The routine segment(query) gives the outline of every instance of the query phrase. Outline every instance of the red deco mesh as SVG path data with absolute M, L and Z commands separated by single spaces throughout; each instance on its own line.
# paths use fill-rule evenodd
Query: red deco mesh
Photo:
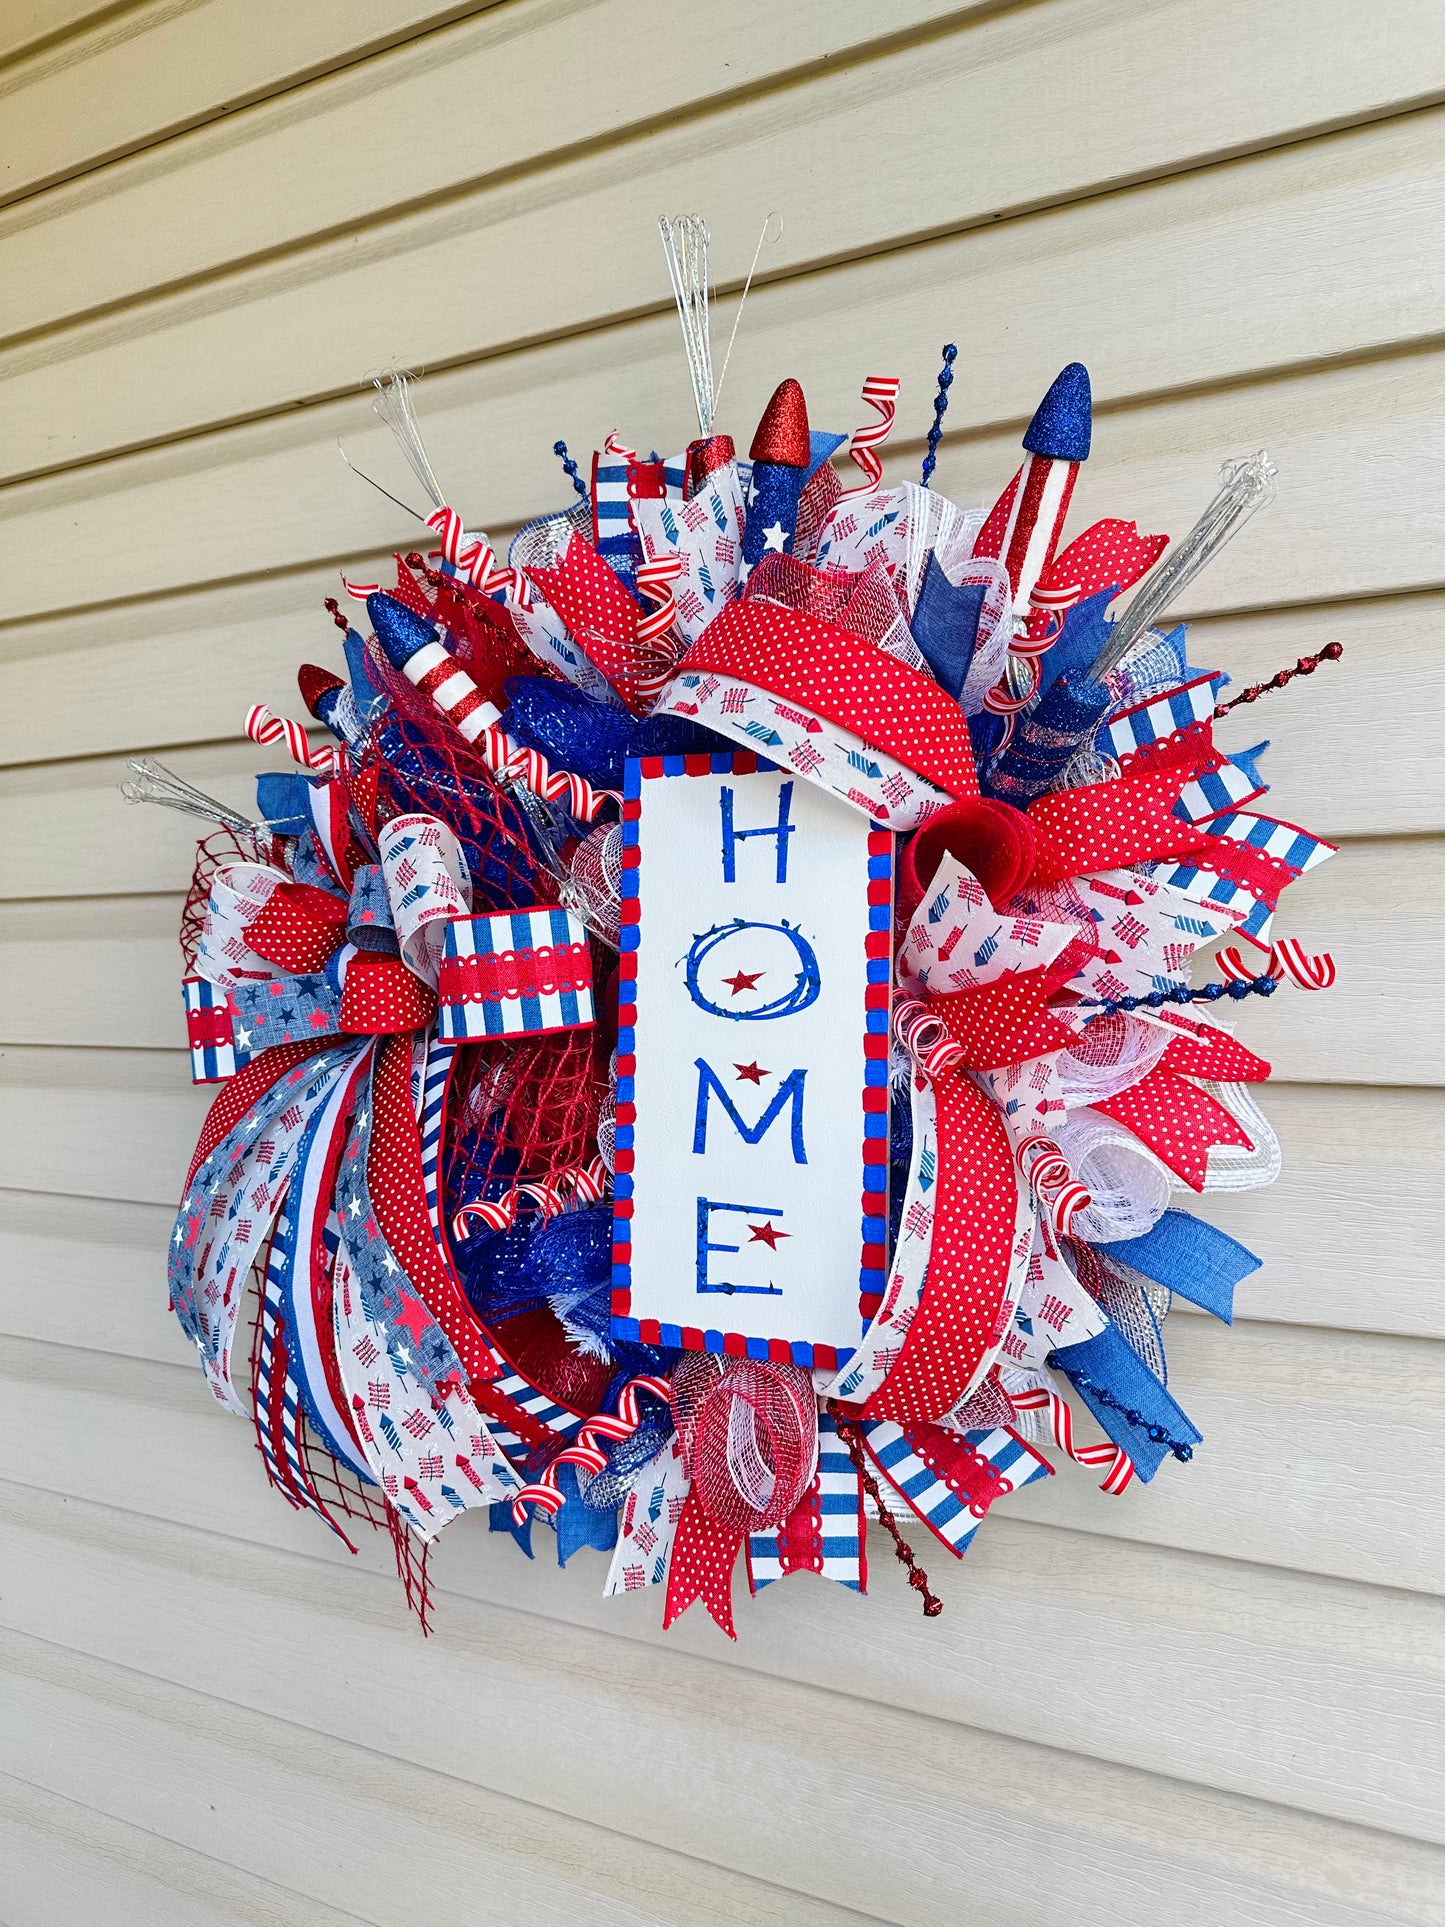
M 890 642 L 903 624 L 903 612 L 886 570 L 877 562 L 863 572 L 812 568 L 794 556 L 777 553 L 765 555 L 750 575 L 745 593 L 747 600 L 767 600 L 805 614 L 879 644 Z
M 497 1200 L 516 1184 L 560 1185 L 596 1155 L 596 1125 L 606 1077 L 599 1075 L 593 1032 L 463 1045 L 452 1075 L 442 1167 L 448 1217 L 466 1202 Z M 558 902 L 558 881 L 537 861 L 518 802 L 498 787 L 481 756 L 373 647 L 369 652 L 370 672 L 394 704 L 413 755 L 380 764 L 380 818 L 417 810 L 435 814 L 455 831 L 472 865 L 476 908 L 506 909 Z M 488 697 L 504 707 L 506 676 L 546 673 L 515 636 L 503 609 L 427 572 L 435 593 L 430 613 L 446 622 L 454 652 Z M 545 1310 L 495 1334 L 514 1364 L 551 1394 L 583 1409 L 594 1409 L 607 1376 L 568 1344 L 557 1320 Z M 594 948 L 594 972 L 600 980 L 606 961 Z
M 419 1541 L 379 1488 L 364 1483 L 316 1439 L 303 1421 L 299 1443 L 304 1478 L 323 1509 L 324 1516 L 353 1555 L 357 1550 L 341 1524 L 341 1520 L 389 1533 L 397 1572 L 403 1586 L 408 1606 L 426 1634 L 430 1629 L 431 1598 L 428 1579 L 429 1545 Z M 250 1379 L 252 1412 L 257 1428 L 257 1450 L 261 1452 L 257 1398 L 261 1333 L 260 1307 L 271 1242 L 269 1238 L 254 1264 L 251 1278 Z M 294 1507 L 298 1502 L 284 1484 L 276 1487 Z M 275 1483 L 262 1453 L 268 1479 Z
M 794 1511 L 813 1470 L 816 1454 L 816 1399 L 809 1373 L 791 1364 L 725 1359 L 713 1354 L 685 1353 L 672 1379 L 672 1405 L 687 1468 L 704 1509 L 715 1522 L 742 1533 L 776 1527 Z

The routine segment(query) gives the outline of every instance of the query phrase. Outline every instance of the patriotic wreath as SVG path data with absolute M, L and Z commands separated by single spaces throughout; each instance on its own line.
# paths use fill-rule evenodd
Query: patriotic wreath
M 666 1624 L 697 1598 L 728 1634 L 739 1552 L 754 1591 L 796 1570 L 866 1590 L 866 1520 L 877 1516 L 930 1616 L 941 1606 L 898 1523 L 910 1513 L 960 1556 L 994 1500 L 1052 1472 L 1051 1450 L 1120 1492 L 1202 1438 L 1167 1387 L 1161 1328 L 1175 1292 L 1228 1323 L 1234 1286 L 1259 1260 L 1174 1200 L 1175 1192 L 1255 1188 L 1278 1174 L 1278 1143 L 1245 1088 L 1270 1072 L 1223 1021 L 1232 1001 L 1332 982 L 1333 963 L 1270 935 L 1280 891 L 1332 848 L 1260 811 L 1259 752 L 1217 749 L 1213 720 L 1339 653 L 1338 644 L 1223 703 L 1219 671 L 1194 668 L 1163 611 L 1272 489 L 1266 457 L 1233 463 L 1197 526 L 1177 545 L 1111 518 L 1061 540 L 1092 420 L 1086 369 L 1065 367 L 1023 435 L 1023 464 L 990 509 L 959 508 L 931 486 L 956 351 L 946 348 L 921 480 L 885 486 L 879 451 L 896 421 L 897 381 L 864 383 L 871 421 L 847 440 L 812 432 L 798 381 L 777 387 L 748 450 L 715 430 L 702 226 L 662 223 L 699 413 L 700 437 L 676 457 L 643 456 L 610 435 L 586 476 L 557 443 L 576 500 L 516 535 L 504 565 L 443 500 L 400 374 L 378 382 L 379 406 L 432 501 L 429 550 L 398 557 L 394 585 L 346 583 L 356 621 L 331 600 L 347 673 L 303 664 L 299 693 L 327 739 L 257 706 L 246 734 L 285 747 L 301 773 L 260 775 L 253 821 L 146 761 L 127 793 L 209 817 L 183 919 L 184 993 L 194 1080 L 221 1084 L 195 1150 L 169 1253 L 170 1302 L 221 1405 L 252 1418 L 269 1481 L 346 1537 L 350 1519 L 390 1528 L 409 1595 L 426 1622 L 426 1549 L 454 1517 L 480 1507 L 529 1554 L 538 1516 L 553 1527 L 562 1564 L 581 1546 L 609 1554 L 608 1594 L 664 1585 Z M 1191 985 L 1191 958 L 1217 938 L 1219 980 Z M 1076 1434 L 1070 1395 L 1095 1423 Z

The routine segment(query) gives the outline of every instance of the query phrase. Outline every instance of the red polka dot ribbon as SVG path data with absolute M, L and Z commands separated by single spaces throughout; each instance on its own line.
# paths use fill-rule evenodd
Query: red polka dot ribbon
M 895 1366 L 864 1408 L 868 1418 L 889 1418 L 902 1425 L 925 1423 L 955 1406 L 999 1336 L 998 1325 L 1008 1277 L 1019 1187 L 1009 1140 L 1000 1112 L 968 1079 L 954 1071 L 936 1080 L 938 1179 L 927 1288 Z
M 978 796 L 976 769 L 966 721 L 957 703 L 936 683 L 890 655 L 870 641 L 798 611 L 761 601 L 730 604 L 712 621 L 678 666 L 685 671 L 706 670 L 738 678 L 835 722 L 961 800 Z
M 1230 1112 L 1191 1081 L 1173 1070 L 1158 1067 L 1137 1085 L 1110 1098 L 1095 1101 L 1093 1108 L 1123 1124 L 1195 1191 L 1203 1190 L 1210 1148 L 1217 1146 L 1252 1147 L 1250 1138 Z
M 1118 868 L 1149 859 L 1186 855 L 1206 847 L 1209 837 L 1172 813 L 1185 783 L 1195 773 L 1191 766 L 1181 766 L 1140 772 L 1084 788 L 1065 791 L 1038 799 L 1027 811 L 1037 844 L 1033 882 L 1044 884 Z

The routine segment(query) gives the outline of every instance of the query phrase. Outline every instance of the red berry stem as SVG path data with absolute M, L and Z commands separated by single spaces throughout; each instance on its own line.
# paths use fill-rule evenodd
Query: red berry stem
M 922 1595 L 924 1616 L 936 1617 L 943 1611 L 943 1602 L 930 1590 L 928 1578 L 902 1534 L 896 1519 L 885 1502 L 876 1479 L 867 1466 L 857 1424 L 840 1418 L 834 1410 L 835 1424 L 865 1491 L 872 1502 L 880 1524 L 892 1539 L 896 1558 L 908 1571 L 908 1584 Z
M 1239 704 L 1250 704 L 1272 689 L 1283 689 L 1294 677 L 1313 674 L 1323 661 L 1338 661 L 1343 653 L 1343 645 L 1337 641 L 1331 641 L 1316 655 L 1301 657 L 1292 669 L 1282 669 L 1269 681 L 1248 687 L 1231 701 L 1217 705 L 1213 712 L 1214 719 L 1221 718 Z

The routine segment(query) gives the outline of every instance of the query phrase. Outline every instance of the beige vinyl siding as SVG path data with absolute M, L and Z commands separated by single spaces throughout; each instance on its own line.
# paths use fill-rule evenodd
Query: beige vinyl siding
M 1439 964 L 1445 915 L 1445 645 L 1445 13 L 1431 0 L 965 0 L 658 8 L 651 0 L 12 1 L 0 20 L 0 1787 L 3 1927 L 353 1927 L 577 1927 L 961 1927 L 1433 1927 L 1445 1914 L 1445 1409 Z M 237 738 L 250 701 L 294 713 L 296 663 L 336 655 L 320 598 L 415 541 L 415 527 L 342 469 L 335 443 L 404 495 L 407 472 L 370 410 L 362 378 L 392 361 L 429 369 L 418 405 L 447 492 L 494 540 L 561 499 L 554 439 L 583 455 L 611 428 L 673 448 L 689 436 L 686 376 L 653 222 L 694 206 L 710 219 L 716 276 L 735 294 L 766 211 L 784 213 L 740 327 L 722 413 L 744 435 L 777 378 L 798 374 L 818 424 L 850 429 L 866 373 L 904 377 L 890 478 L 917 472 L 942 341 L 961 347 L 937 479 L 958 500 L 992 500 L 1047 380 L 1075 356 L 1094 374 L 1097 431 L 1071 524 L 1110 512 L 1179 534 L 1226 456 L 1266 446 L 1281 467 L 1280 498 L 1190 592 L 1196 655 L 1247 683 L 1338 636 L 1345 660 L 1230 720 L 1227 744 L 1271 738 L 1272 803 L 1343 847 L 1287 897 L 1280 928 L 1337 956 L 1338 988 L 1249 1008 L 1244 1035 L 1277 1069 L 1265 1102 L 1286 1152 L 1278 1188 L 1203 1206 L 1262 1255 L 1231 1332 L 1181 1306 L 1168 1331 L 1173 1386 L 1207 1437 L 1194 1462 L 1114 1500 L 1068 1473 L 1000 1506 L 963 1564 L 922 1545 L 945 1615 L 925 1622 L 880 1541 L 869 1601 L 799 1578 L 740 1610 L 737 1648 L 694 1612 L 664 1637 L 656 1598 L 603 1602 L 599 1560 L 529 1564 L 473 1520 L 444 1537 L 432 1639 L 409 1621 L 383 1542 L 349 1556 L 268 1492 L 248 1430 L 215 1409 L 163 1304 L 168 1215 L 208 1098 L 189 1085 L 173 935 L 192 844 L 186 821 L 119 802 L 124 759 L 148 751 L 239 804 L 267 756 Z

